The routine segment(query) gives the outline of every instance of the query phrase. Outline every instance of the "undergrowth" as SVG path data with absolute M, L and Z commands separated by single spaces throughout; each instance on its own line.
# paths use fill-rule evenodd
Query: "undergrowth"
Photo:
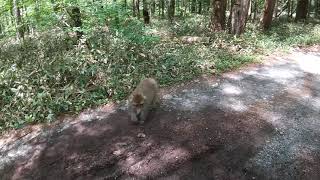
M 0 40 L 0 125 L 0 131 L 10 128 L 19 128 L 26 124 L 53 121 L 57 115 L 66 112 L 78 112 L 85 108 L 106 103 L 112 100 L 123 100 L 142 77 L 155 77 L 162 86 L 189 80 L 202 74 L 217 74 L 240 66 L 253 61 L 256 55 L 277 49 L 281 49 L 300 44 L 312 44 L 320 42 L 320 26 L 312 24 L 299 24 L 279 22 L 268 32 L 262 33 L 249 24 L 248 30 L 240 39 L 223 33 L 217 34 L 210 33 L 207 28 L 207 19 L 199 16 L 186 19 L 182 19 L 171 25 L 161 20 L 155 20 L 151 26 L 145 27 L 142 22 L 132 18 L 120 18 L 111 19 L 108 27 L 100 26 L 86 31 L 86 38 L 90 45 L 90 49 L 83 43 L 77 43 L 63 31 L 58 29 L 42 32 L 38 36 L 27 39 L 21 44 L 10 42 L 10 39 Z M 181 36 L 191 36 L 211 36 L 211 41 L 207 44 L 200 43 L 186 44 L 177 39 Z

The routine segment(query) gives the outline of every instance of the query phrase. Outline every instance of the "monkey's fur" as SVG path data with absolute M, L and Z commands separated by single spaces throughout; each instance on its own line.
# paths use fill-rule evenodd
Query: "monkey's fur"
M 151 78 L 146 78 L 141 81 L 137 86 L 135 90 L 130 95 L 128 100 L 129 104 L 129 109 L 128 107 L 130 118 L 131 116 L 131 121 L 142 124 L 144 123 L 150 111 L 158 105 L 159 105 L 159 97 L 158 92 L 159 94 L 159 88 L 158 84 L 155 79 Z

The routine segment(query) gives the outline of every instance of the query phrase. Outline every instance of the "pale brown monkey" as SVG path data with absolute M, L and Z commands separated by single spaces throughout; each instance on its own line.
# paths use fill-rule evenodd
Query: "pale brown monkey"
M 143 124 L 147 117 L 151 109 L 156 107 L 159 103 L 159 97 L 158 92 L 159 94 L 159 88 L 158 84 L 155 79 L 151 78 L 147 78 L 145 79 L 144 79 L 138 84 L 136 88 L 131 94 L 128 101 L 129 103 L 129 109 L 128 107 L 130 117 L 133 122 L 138 122 L 141 124 Z

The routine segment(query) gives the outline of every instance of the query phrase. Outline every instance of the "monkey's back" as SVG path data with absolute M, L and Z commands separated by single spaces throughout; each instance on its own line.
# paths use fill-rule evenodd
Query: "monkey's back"
M 150 100 L 151 101 L 147 103 L 151 103 L 155 97 L 156 97 L 159 90 L 158 84 L 156 80 L 152 78 L 146 78 L 141 81 L 136 88 L 135 92 L 142 92 L 144 96 L 148 97 Z

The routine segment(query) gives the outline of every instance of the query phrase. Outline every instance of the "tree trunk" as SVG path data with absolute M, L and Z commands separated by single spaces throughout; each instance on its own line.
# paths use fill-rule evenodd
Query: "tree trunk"
M 2 36 L 3 34 L 3 29 L 5 28 L 2 28 L 2 24 L 0 24 L 0 36 Z M 0 38 L 1 38 L 2 37 L 0 37 Z
M 273 12 L 273 17 L 275 17 L 276 18 L 278 14 L 278 10 L 279 2 L 278 1 L 280 0 L 274 0 L 275 2 L 275 4 Z
M 288 0 L 287 3 L 287 14 L 288 18 L 291 18 L 291 10 L 292 4 L 291 0 Z
M 318 0 L 315 2 L 315 7 L 316 5 L 315 10 L 315 16 L 319 18 L 320 16 L 320 1 Z
M 264 12 L 261 20 L 261 27 L 264 29 L 262 30 L 266 30 L 270 28 L 272 21 L 273 14 L 276 2 L 276 0 L 265 0 L 264 8 Z
M 186 15 L 189 3 L 189 1 L 187 0 L 183 0 L 185 1 L 184 6 L 185 7 L 184 10 L 184 15 Z
M 134 18 L 136 15 L 136 9 L 135 2 L 136 4 L 135 0 L 132 0 L 132 10 Z
M 195 13 L 196 11 L 196 0 L 192 0 L 191 7 L 191 13 Z
M 146 24 L 150 24 L 150 16 L 148 7 L 147 0 L 143 0 L 143 15 L 144 23 Z
M 307 18 L 308 10 L 308 0 L 298 0 L 296 11 L 296 16 L 295 21 L 299 21 L 300 20 L 305 19 Z
M 123 5 L 124 8 L 127 9 L 127 0 L 124 0 Z
M 21 13 L 19 5 L 19 0 L 13 0 L 13 10 L 15 19 L 16 31 L 16 36 L 18 40 L 19 40 L 24 38 L 24 31 L 22 21 Z
M 156 3 L 155 0 L 152 0 L 151 12 L 152 16 L 155 16 L 156 7 Z
M 246 24 L 248 13 L 250 2 L 250 0 L 236 0 L 232 7 L 232 10 L 230 15 L 231 17 L 231 26 L 230 30 L 231 34 L 237 35 L 238 36 L 242 34 L 244 32 Z
M 70 16 L 72 21 L 72 27 L 74 27 L 79 28 L 76 30 L 77 38 L 80 39 L 83 34 L 83 33 L 80 29 L 82 27 L 82 23 L 81 16 L 80 8 L 75 6 L 71 6 L 68 13 L 69 13 Z
M 135 0 L 136 12 L 138 19 L 140 19 L 140 7 L 139 9 L 140 5 L 140 0 Z
M 168 17 L 170 22 L 172 22 L 174 18 L 175 12 L 175 0 L 169 0 L 168 13 Z
M 225 16 L 226 10 L 227 0 L 213 0 L 212 6 L 211 23 L 211 27 L 213 31 L 221 31 L 225 29 L 225 25 L 226 15 Z
M 23 30 L 25 35 L 27 31 L 27 35 L 30 35 L 30 29 L 31 29 L 33 28 L 29 26 L 31 26 L 31 23 L 29 23 L 29 19 L 26 6 L 24 4 L 23 8 L 22 17 L 24 14 L 24 16 L 26 20 L 27 21 L 23 22 Z
M 202 0 L 198 0 L 198 14 L 202 14 Z
M 161 0 L 161 15 L 163 19 L 165 16 L 164 10 L 165 8 L 165 0 Z

